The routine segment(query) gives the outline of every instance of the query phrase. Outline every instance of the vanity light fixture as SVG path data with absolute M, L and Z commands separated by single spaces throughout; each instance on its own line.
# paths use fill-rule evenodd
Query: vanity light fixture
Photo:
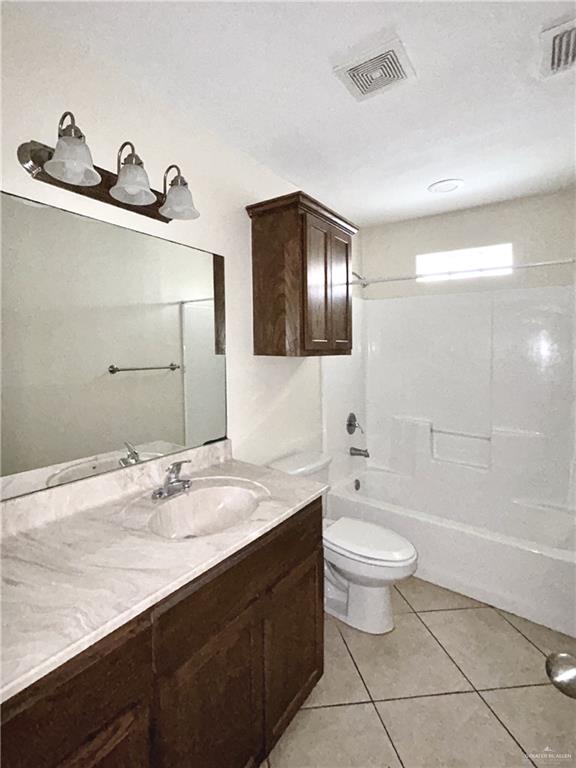
M 159 210 L 161 214 L 171 219 L 189 220 L 198 218 L 200 214 L 194 205 L 192 196 L 185 179 L 182 175 L 179 166 L 172 164 L 166 170 L 164 174 L 163 187 L 163 204 Z M 167 189 L 167 181 L 168 175 L 172 169 L 176 169 L 176 174 L 170 183 L 170 190 Z
M 66 110 L 60 119 L 58 129 L 58 141 L 55 148 L 34 140 L 26 141 L 19 145 L 17 152 L 18 160 L 26 172 L 35 180 L 126 210 L 166 223 L 173 219 L 190 220 L 198 218 L 200 214 L 195 206 L 188 186 L 177 165 L 170 165 L 164 175 L 163 193 L 151 188 L 148 176 L 132 142 L 126 141 L 119 147 L 115 172 L 98 166 L 94 166 L 89 148 L 72 112 Z M 176 173 L 168 187 L 168 175 L 173 169 Z
M 59 181 L 78 186 L 97 186 L 101 181 L 101 177 L 94 167 L 90 151 L 82 132 L 76 124 L 74 114 L 67 110 L 61 117 L 58 126 L 58 140 L 53 155 L 44 165 L 44 170 L 51 176 Z M 63 125 L 68 117 L 70 121 L 67 125 Z
M 120 147 L 117 157 L 117 182 L 110 190 L 110 195 L 115 199 L 123 203 L 136 206 L 150 205 L 156 201 L 156 196 L 150 188 L 149 180 L 141 159 L 136 153 L 132 142 L 126 141 Z M 126 147 L 130 147 L 131 151 L 122 162 L 122 153 Z

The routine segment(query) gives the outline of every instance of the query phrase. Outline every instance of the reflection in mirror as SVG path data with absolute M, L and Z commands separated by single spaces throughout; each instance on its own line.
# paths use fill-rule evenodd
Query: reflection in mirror
M 220 256 L 2 193 L 2 497 L 7 498 L 83 478 L 219 439 L 226 436 L 224 330 L 224 263 Z

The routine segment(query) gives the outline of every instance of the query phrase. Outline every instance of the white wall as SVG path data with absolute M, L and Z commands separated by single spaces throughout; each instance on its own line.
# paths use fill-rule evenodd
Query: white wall
M 299 360 L 253 357 L 252 350 L 250 222 L 244 208 L 248 204 L 292 191 L 295 187 L 243 154 L 226 145 L 202 126 L 200 114 L 180 112 L 177 103 L 162 100 L 162 94 L 150 92 L 145 81 L 128 81 L 123 77 L 121 51 L 116 61 L 97 60 L 79 36 L 77 46 L 63 45 L 55 31 L 35 24 L 33 4 L 3 4 L 2 89 L 2 138 L 3 188 L 7 191 L 104 220 L 221 254 L 226 258 L 228 432 L 237 458 L 262 462 L 300 443 L 320 445 L 321 425 L 319 361 L 315 358 Z M 96 164 L 111 169 L 115 166 L 117 149 L 123 140 L 132 140 L 144 161 L 154 187 L 160 187 L 163 172 L 170 163 L 179 163 L 189 183 L 201 216 L 197 221 L 164 224 L 33 181 L 17 163 L 16 151 L 20 142 L 35 139 L 54 146 L 58 119 L 67 108 L 72 110 L 86 135 Z
M 414 275 L 416 254 L 461 249 L 508 242 L 513 244 L 515 264 L 574 258 L 576 235 L 576 191 L 572 189 L 552 194 L 521 198 L 501 203 L 477 207 L 451 213 L 362 229 L 360 236 L 363 270 L 367 277 Z M 363 292 L 366 299 L 387 297 L 489 290 L 547 285 L 560 285 L 571 284 L 573 280 L 573 266 L 554 267 L 520 270 L 509 276 L 470 279 L 436 283 L 411 281 L 372 285 Z

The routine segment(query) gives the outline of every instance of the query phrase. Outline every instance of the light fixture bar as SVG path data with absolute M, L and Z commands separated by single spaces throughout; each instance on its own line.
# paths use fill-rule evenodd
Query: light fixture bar
M 152 189 L 152 191 L 156 196 L 156 201 L 150 204 L 136 207 L 122 202 L 113 198 L 110 194 L 110 189 L 117 184 L 117 174 L 94 165 L 101 178 L 101 182 L 94 186 L 76 186 L 61 181 L 49 175 L 44 169 L 44 163 L 51 159 L 54 153 L 54 148 L 33 140 L 19 145 L 17 152 L 18 160 L 26 172 L 34 179 L 119 208 L 167 223 L 172 220 L 159 212 L 162 202 L 162 192 Z

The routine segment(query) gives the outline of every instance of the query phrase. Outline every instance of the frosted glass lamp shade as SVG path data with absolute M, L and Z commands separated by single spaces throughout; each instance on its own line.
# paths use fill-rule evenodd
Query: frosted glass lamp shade
M 110 195 L 118 201 L 132 205 L 139 206 L 148 205 L 155 202 L 157 196 L 151 191 L 148 176 L 144 168 L 141 164 L 130 164 L 123 164 L 119 172 L 116 184 L 110 190 Z
M 44 164 L 44 170 L 52 177 L 69 184 L 77 186 L 95 186 L 101 182 L 101 177 L 94 168 L 90 151 L 83 137 L 67 136 L 61 136 L 58 140 L 52 158 Z
M 200 215 L 197 209 L 195 208 L 190 190 L 186 184 L 178 184 L 171 186 L 167 193 L 165 202 L 159 210 L 162 215 L 171 219 L 189 220 L 198 218 Z

